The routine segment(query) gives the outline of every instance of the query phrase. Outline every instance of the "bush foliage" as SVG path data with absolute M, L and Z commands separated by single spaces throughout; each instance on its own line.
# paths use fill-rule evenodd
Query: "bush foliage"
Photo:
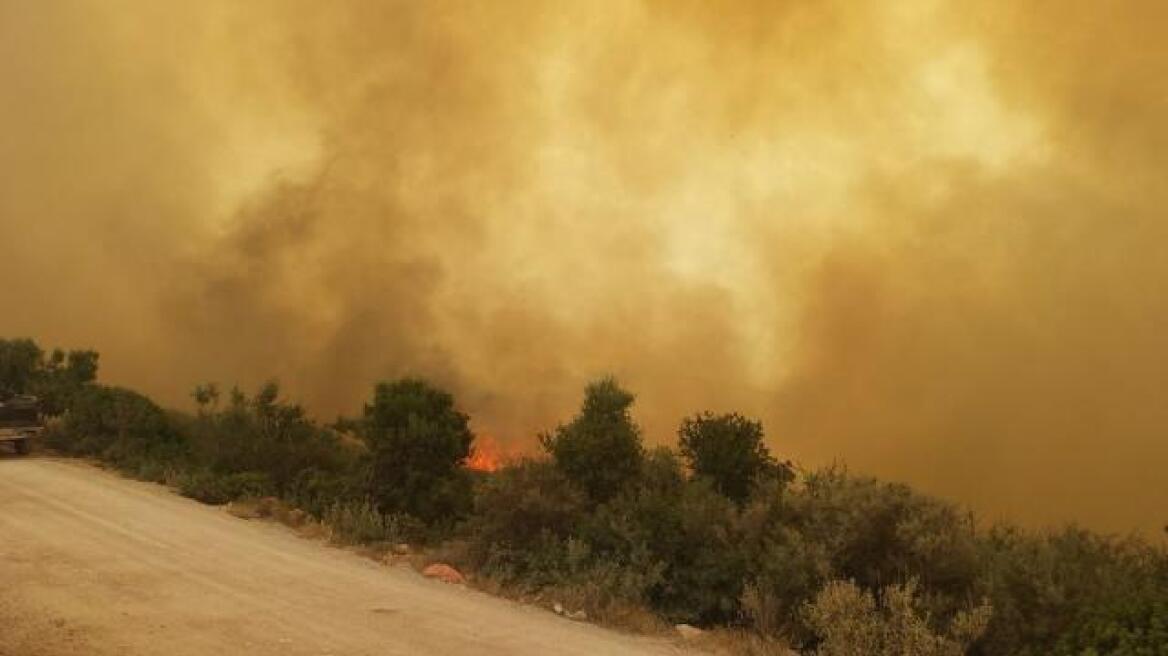
M 937 632 L 928 620 L 927 610 L 917 597 L 918 587 L 914 579 L 906 583 L 887 586 L 877 596 L 849 581 L 835 581 L 828 583 L 804 609 L 807 623 L 820 639 L 816 652 L 820 656 L 961 656 L 973 642 L 985 632 L 992 610 L 986 603 L 956 614 L 941 633 Z
M 771 455 L 765 442 L 761 423 L 735 413 L 716 415 L 708 412 L 684 419 L 678 432 L 680 453 L 687 462 L 694 476 L 708 479 L 718 492 L 741 505 L 747 501 L 756 486 L 775 479 L 789 481 L 791 474 L 789 468 L 778 463 Z
M 32 339 L 0 339 L 0 402 L 16 394 L 31 394 L 40 397 L 42 413 L 51 416 L 59 416 L 69 407 L 74 397 L 88 384 L 96 380 L 98 368 L 98 353 L 91 350 L 73 350 L 66 352 L 58 348 L 47 354 Z
M 455 409 L 453 396 L 419 379 L 404 379 L 396 382 L 377 384 L 372 402 L 365 407 L 364 429 L 372 455 L 370 485 L 370 495 L 382 513 L 410 515 L 428 523 L 449 523 L 464 516 L 472 505 L 471 480 L 461 465 L 470 456 L 473 437 L 468 425 L 468 417 Z
M 134 476 L 172 484 L 183 494 L 211 504 L 265 494 L 281 497 L 330 525 L 335 540 L 352 543 L 449 540 L 444 550 L 482 577 L 524 593 L 554 595 L 602 618 L 641 608 L 668 622 L 730 626 L 820 654 L 1134 655 L 1168 654 L 1168 552 L 1137 538 L 1117 539 L 1074 528 L 1043 534 L 1006 526 L 980 527 L 968 511 L 909 489 L 833 468 L 800 472 L 770 456 L 759 422 L 737 415 L 698 414 L 681 422 L 678 447 L 646 450 L 631 411 L 634 396 L 609 377 L 588 385 L 579 415 L 541 439 L 547 456 L 520 460 L 488 474 L 465 469 L 474 436 L 450 394 L 422 380 L 406 379 L 378 384 L 361 417 L 320 426 L 270 382 L 251 395 L 232 388 L 224 400 L 216 384 L 194 389 L 195 413 L 167 412 L 139 393 L 93 382 L 97 355 L 45 354 L 30 340 L 0 340 L 0 392 L 21 393 L 58 386 L 61 417 L 47 433 L 46 442 L 63 453 L 98 458 Z
M 544 448 L 567 478 L 585 492 L 593 502 L 604 502 L 627 488 L 638 476 L 643 455 L 641 432 L 631 417 L 630 409 L 635 397 L 610 377 L 587 385 L 582 410 L 572 421 L 541 437 Z

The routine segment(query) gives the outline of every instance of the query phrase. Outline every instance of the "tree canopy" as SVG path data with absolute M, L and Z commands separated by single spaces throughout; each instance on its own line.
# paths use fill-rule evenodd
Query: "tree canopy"
M 718 492 L 741 505 L 748 499 L 755 484 L 764 477 L 787 476 L 787 470 L 772 457 L 765 442 L 762 424 L 735 413 L 716 415 L 706 412 L 684 419 L 679 429 L 679 449 L 695 477 L 708 479 Z
M 13 339 L 0 339 L 0 400 L 19 394 L 32 394 L 40 397 L 42 412 L 51 415 L 59 415 L 65 411 L 82 387 L 92 383 L 97 379 L 99 353 L 92 350 L 71 350 L 67 352 L 57 348 L 48 354 L 33 340 L 25 338 Z
M 382 512 L 407 514 L 425 521 L 451 519 L 470 510 L 471 498 L 470 483 L 462 464 L 470 454 L 473 437 L 467 416 L 456 409 L 452 395 L 420 379 L 407 378 L 392 382 L 384 382 L 376 385 L 372 402 L 366 405 L 363 431 L 371 449 L 372 459 L 370 486 L 371 495 Z
M 577 485 L 595 502 L 603 502 L 613 497 L 639 475 L 644 455 L 640 429 L 631 417 L 630 409 L 635 399 L 634 395 L 619 386 L 615 379 L 608 377 L 589 384 L 585 390 L 585 397 L 580 413 L 568 424 L 559 426 L 554 433 L 541 436 L 543 446 L 567 478 Z

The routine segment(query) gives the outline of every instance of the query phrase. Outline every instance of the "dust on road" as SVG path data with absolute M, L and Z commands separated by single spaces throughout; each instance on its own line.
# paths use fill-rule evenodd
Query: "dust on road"
M 678 648 L 663 641 L 623 635 L 460 587 L 424 579 L 409 569 L 386 567 L 348 552 L 297 537 L 280 525 L 239 520 L 219 510 L 176 496 L 160 486 L 126 480 L 83 463 L 53 459 L 1 457 L 0 462 L 0 656 L 112 655 L 225 656 L 236 654 L 307 656 L 393 655 L 676 654 Z

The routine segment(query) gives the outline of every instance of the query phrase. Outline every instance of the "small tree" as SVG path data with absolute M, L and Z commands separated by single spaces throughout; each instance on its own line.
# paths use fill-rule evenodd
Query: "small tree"
M 381 383 L 376 386 L 372 403 L 365 406 L 365 431 L 372 453 L 370 492 L 380 511 L 387 514 L 404 513 L 427 522 L 458 517 L 469 509 L 472 499 L 469 479 L 461 466 L 470 453 L 473 437 L 468 425 L 468 417 L 455 409 L 452 395 L 421 380 L 409 378 L 390 383 Z
M 91 350 L 70 350 L 67 355 L 65 363 L 65 377 L 73 386 L 79 386 L 96 381 L 99 357 L 98 352 Z
M 48 356 L 32 339 L 0 339 L 0 401 L 17 394 L 32 394 L 40 397 L 42 413 L 52 416 L 60 415 L 68 409 L 81 390 L 95 381 L 98 368 L 98 352 L 90 350 L 74 350 L 67 352 L 55 348 Z
M 786 466 L 776 462 L 767 448 L 761 423 L 734 413 L 717 415 L 708 412 L 683 420 L 679 430 L 679 449 L 696 477 L 709 479 L 715 490 L 739 504 L 743 504 L 749 497 L 754 486 L 760 479 L 769 478 L 789 479 L 790 473 Z
M 17 394 L 26 393 L 38 375 L 42 367 L 43 351 L 32 339 L 0 339 L 0 401 Z
M 43 364 L 29 387 L 30 392 L 40 397 L 42 413 L 52 416 L 60 415 L 70 408 L 81 391 L 96 381 L 99 354 L 92 350 L 72 350 L 66 353 L 56 348 Z
M 204 415 L 209 411 L 214 412 L 217 408 L 220 396 L 220 392 L 218 384 L 213 382 L 209 382 L 204 384 L 200 384 L 195 387 L 191 393 L 191 397 L 195 400 L 200 415 Z
M 541 443 L 567 478 L 577 485 L 595 502 L 603 502 L 613 497 L 639 475 L 643 458 L 643 450 L 640 429 L 632 419 L 629 411 L 635 396 L 620 387 L 614 379 L 610 377 L 589 384 L 585 391 L 585 399 L 580 413 L 569 424 L 559 426 L 554 433 L 541 435 Z

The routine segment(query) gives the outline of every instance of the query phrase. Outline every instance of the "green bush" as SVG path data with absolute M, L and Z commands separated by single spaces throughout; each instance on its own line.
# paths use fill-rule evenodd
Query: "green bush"
M 577 531 L 587 512 L 586 499 L 552 463 L 545 461 L 523 460 L 501 470 L 484 482 L 475 497 L 475 511 L 468 525 L 469 551 L 472 563 L 486 574 L 507 583 L 524 582 L 533 587 L 560 582 L 562 573 L 568 570 L 568 541 Z
M 648 537 L 653 556 L 664 564 L 663 583 L 653 594 L 654 606 L 673 621 L 706 624 L 731 622 L 737 617 L 747 568 L 738 525 L 738 515 L 733 503 L 713 490 L 705 480 L 686 482 L 672 512 L 672 517 Z
M 159 460 L 148 458 L 138 458 L 132 463 L 124 463 L 119 469 L 126 475 L 136 479 L 162 484 L 170 484 L 176 477 L 180 460 L 173 459 Z
M 176 482 L 180 494 L 207 504 L 220 505 L 239 499 L 269 496 L 273 494 L 274 488 L 268 474 L 261 472 L 241 472 L 229 474 L 221 474 L 208 470 L 197 470 L 179 474 Z
M 759 504 L 747 511 L 745 519 L 743 547 L 748 566 L 748 572 L 741 599 L 743 617 L 761 634 L 772 637 L 785 637 L 800 642 L 811 635 L 802 622 L 798 610 L 817 593 L 833 574 L 834 570 L 826 546 L 813 540 L 794 528 L 766 516 L 773 514 L 766 506 Z
M 733 502 L 714 491 L 707 480 L 688 481 L 684 478 L 677 457 L 667 450 L 657 449 L 650 453 L 641 468 L 642 476 L 618 496 L 599 506 L 579 522 L 578 536 L 588 545 L 596 563 L 610 563 L 658 572 L 650 586 L 639 594 L 651 607 L 673 622 L 714 623 L 729 621 L 736 616 L 746 566 L 737 524 L 738 514 Z
M 99 457 L 120 468 L 134 470 L 144 461 L 164 462 L 176 462 L 186 457 L 188 445 L 167 414 L 145 396 L 120 388 L 95 385 L 84 388 L 77 394 L 60 430 L 53 431 L 48 441 L 49 445 L 70 454 Z
M 471 479 L 462 465 L 470 454 L 473 436 L 468 426 L 468 417 L 455 409 L 453 396 L 418 379 L 404 379 L 391 383 L 381 383 L 376 386 L 372 402 L 366 406 L 364 428 L 372 455 L 370 475 L 370 495 L 383 513 L 409 515 L 425 522 L 451 525 L 469 512 L 473 504 Z
M 339 443 L 335 433 L 318 426 L 306 416 L 301 406 L 279 400 L 279 386 L 272 381 L 264 385 L 250 398 L 237 389 L 232 390 L 227 407 L 218 409 L 217 385 L 199 386 L 193 395 L 200 404 L 198 415 L 187 420 L 184 431 L 189 437 L 193 459 L 201 466 L 220 474 L 254 471 L 266 473 L 277 493 L 288 494 L 295 480 L 306 470 L 340 471 L 352 465 L 353 459 Z
M 958 612 L 943 632 L 935 632 L 918 597 L 918 587 L 915 580 L 902 585 L 891 585 L 882 589 L 878 597 L 849 581 L 834 581 L 825 586 L 804 609 L 806 620 L 819 639 L 815 653 L 819 656 L 963 656 L 968 646 L 984 632 L 992 611 L 987 604 Z
M 555 584 L 549 586 L 549 591 L 593 615 L 609 615 L 614 609 L 645 608 L 651 604 L 650 595 L 652 590 L 662 582 L 664 565 L 654 559 L 648 548 L 642 542 L 618 560 L 600 557 L 593 553 L 588 543 L 581 539 L 570 538 L 565 544 L 565 567 Z
M 706 482 L 685 482 L 677 458 L 665 450 L 656 450 L 646 459 L 641 480 L 617 497 L 595 506 L 553 463 L 527 460 L 501 470 L 484 484 L 477 496 L 476 512 L 467 529 L 474 566 L 493 578 L 530 589 L 574 589 L 594 610 L 615 604 L 642 604 L 653 608 L 674 621 L 715 622 L 735 617 L 741 592 L 744 565 L 735 530 L 736 511 L 730 501 L 713 491 Z
M 779 505 L 780 522 L 798 532 L 802 538 L 826 554 L 834 578 L 852 580 L 865 589 L 878 590 L 889 584 L 917 578 L 927 597 L 932 616 L 947 617 L 960 608 L 975 592 L 978 569 L 978 545 L 972 517 L 955 506 L 916 493 L 904 485 L 883 483 L 869 478 L 851 476 L 839 469 L 830 468 L 805 475 L 801 488 L 782 496 Z
M 643 454 L 640 429 L 632 420 L 629 410 L 635 397 L 620 387 L 614 379 L 606 378 L 587 385 L 582 410 L 570 423 L 560 426 L 551 434 L 541 436 L 541 442 L 560 470 L 595 502 L 603 502 L 616 496 L 636 479 L 640 472 Z
M 364 501 L 367 493 L 367 477 L 360 462 L 356 462 L 350 467 L 333 471 L 325 470 L 313 467 L 301 470 L 295 477 L 283 496 L 293 504 L 319 519 L 323 518 L 328 509 L 335 503 L 354 503 Z
M 1154 590 L 1146 585 L 1119 595 L 1110 595 L 1106 598 L 1090 600 L 1074 614 L 1076 619 L 1060 637 L 1052 653 L 1058 656 L 1099 656 L 1105 654 L 1115 656 L 1168 656 L 1168 591 L 1161 581 Z
M 1029 656 L 1043 654 L 1165 654 L 1165 608 L 1168 603 L 1168 553 L 1137 538 L 1117 539 L 1074 528 L 1039 536 L 1015 528 L 998 526 L 987 532 L 981 541 L 980 592 L 989 597 L 995 608 L 994 619 L 975 653 Z
M 31 339 L 0 339 L 0 401 L 16 394 L 30 394 L 39 396 L 42 414 L 57 417 L 70 407 L 75 396 L 86 386 L 95 380 L 98 367 L 98 354 L 91 350 L 75 350 L 67 352 L 56 348 L 48 355 Z
M 764 440 L 762 424 L 735 413 L 716 415 L 707 412 L 684 419 L 678 431 L 680 453 L 685 458 L 694 476 L 708 479 L 717 491 L 741 505 L 746 503 L 756 485 L 768 480 L 786 482 L 792 477 L 789 467 L 779 464 L 771 455 Z
M 0 339 L 0 402 L 16 394 L 27 393 L 39 370 L 42 366 L 44 352 L 33 340 L 25 338 L 18 339 Z

